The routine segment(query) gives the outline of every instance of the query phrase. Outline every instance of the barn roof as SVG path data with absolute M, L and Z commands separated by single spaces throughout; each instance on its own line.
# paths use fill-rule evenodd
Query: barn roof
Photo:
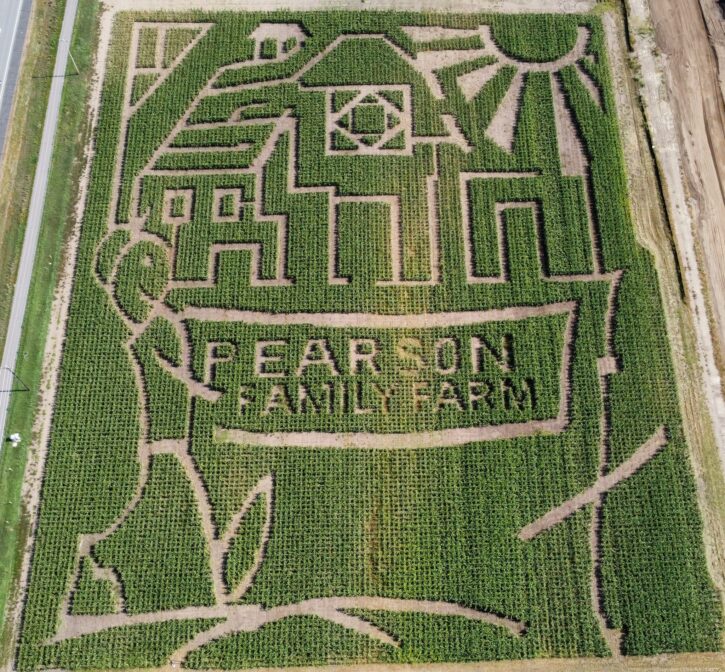
M 306 72 L 301 79 L 302 83 L 307 86 L 379 85 L 409 84 L 424 91 L 429 96 L 430 92 L 422 76 L 404 57 L 399 49 L 395 47 L 383 36 L 364 37 L 351 35 L 344 38 L 324 57 Z

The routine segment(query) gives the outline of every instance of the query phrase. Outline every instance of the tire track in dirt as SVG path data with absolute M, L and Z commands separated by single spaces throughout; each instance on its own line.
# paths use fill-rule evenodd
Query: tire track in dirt
M 704 283 L 709 295 L 708 309 L 712 326 L 717 364 L 722 375 L 725 370 L 725 221 L 725 108 L 722 76 L 718 56 L 725 58 L 725 23 L 715 15 L 720 11 L 714 0 L 656 0 L 648 2 L 654 28 L 654 39 L 663 64 L 662 73 L 674 119 L 676 137 L 682 153 L 682 166 L 687 199 Z

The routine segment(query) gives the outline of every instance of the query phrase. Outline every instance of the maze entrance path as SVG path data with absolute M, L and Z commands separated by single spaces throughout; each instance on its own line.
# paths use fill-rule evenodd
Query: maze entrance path
M 208 669 L 370 662 L 427 662 L 631 653 L 717 647 L 719 616 L 705 564 L 652 261 L 635 242 L 626 202 L 602 24 L 593 16 L 442 15 L 436 19 L 413 13 L 240 14 L 120 15 L 108 56 L 125 67 L 107 71 L 53 432 L 17 667 L 124 668 L 175 665 Z M 681 583 L 670 581 L 669 566 L 682 571 Z

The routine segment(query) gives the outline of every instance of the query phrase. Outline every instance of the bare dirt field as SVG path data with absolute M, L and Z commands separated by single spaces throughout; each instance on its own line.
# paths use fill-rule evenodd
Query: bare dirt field
M 706 284 L 718 367 L 723 372 L 725 344 L 725 267 L 722 262 L 725 251 L 725 109 L 723 101 L 723 67 L 725 63 L 725 24 L 722 11 L 715 0 L 658 0 L 650 3 L 655 42 L 665 64 L 664 79 L 675 120 L 677 137 L 683 156 L 683 174 L 690 213 L 694 226 L 697 250 Z
M 722 458 L 724 441 L 722 423 L 724 408 L 722 398 L 723 353 L 725 346 L 725 272 L 722 261 L 725 250 L 725 211 L 723 162 L 725 158 L 725 109 L 723 101 L 722 63 L 725 56 L 725 32 L 722 11 L 715 0 L 663 0 L 649 3 L 653 33 L 645 22 L 642 3 L 632 2 L 631 25 L 643 69 L 646 106 L 660 169 L 664 174 L 666 207 L 675 231 L 675 241 L 681 269 L 691 294 L 689 302 L 700 336 L 700 349 L 706 348 L 708 326 L 714 350 L 711 362 L 705 352 L 702 363 L 711 397 L 711 410 L 720 422 L 718 441 Z M 654 74 L 643 53 L 651 39 L 655 51 L 653 67 L 661 72 L 663 88 L 655 92 Z M 700 267 L 704 292 L 700 305 L 698 281 L 693 275 L 695 262 L 692 251 Z M 671 118 L 655 113 L 655 106 L 664 103 L 671 107 Z M 680 163 L 680 176 L 674 176 L 675 163 Z M 654 96 L 662 98 L 660 103 L 654 103 Z

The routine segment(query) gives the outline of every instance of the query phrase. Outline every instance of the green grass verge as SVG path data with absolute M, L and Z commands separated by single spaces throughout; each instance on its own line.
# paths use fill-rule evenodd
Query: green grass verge
M 99 7 L 95 0 L 80 0 L 72 44 L 72 52 L 82 74 L 66 77 L 48 190 L 16 369 L 17 376 L 30 388 L 30 392 L 16 393 L 11 400 L 7 423 L 8 431 L 19 432 L 26 440 L 15 450 L 5 443 L 0 460 L 0 619 L 2 625 L 2 637 L 0 641 L 0 661 L 10 654 L 12 624 L 6 614 L 21 565 L 22 554 L 29 529 L 28 513 L 20 503 L 21 489 L 41 384 L 43 356 L 54 290 L 58 283 L 64 257 L 63 247 L 73 225 L 73 206 L 82 167 L 82 153 L 87 135 L 85 102 L 91 78 L 91 68 L 96 40 L 96 23 Z M 15 112 L 13 130 L 25 123 L 19 162 L 12 167 L 17 187 L 8 208 L 10 230 L 3 237 L 0 264 L 15 276 L 24 233 L 27 210 L 37 157 L 59 33 L 65 4 L 57 1 L 35 11 L 28 41 L 28 52 L 23 67 L 21 85 L 33 103 Z M 3 341 L 12 292 L 2 292 L 8 303 L 0 305 Z M 40 55 L 34 45 L 40 40 L 46 44 Z

